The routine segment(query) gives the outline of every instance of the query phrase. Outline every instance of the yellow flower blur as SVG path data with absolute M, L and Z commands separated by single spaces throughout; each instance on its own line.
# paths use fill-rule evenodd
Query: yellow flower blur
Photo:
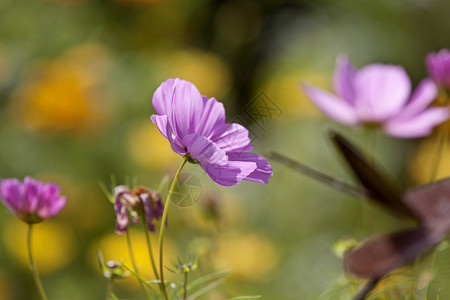
M 91 247 L 91 251 L 89 251 L 90 259 L 94 268 L 98 270 L 98 265 L 96 251 L 100 250 L 103 254 L 105 261 L 112 260 L 122 261 L 124 264 L 133 269 L 132 263 L 130 259 L 125 234 L 119 235 L 115 233 L 112 233 L 102 238 Z M 142 231 L 132 230 L 131 233 L 132 246 L 136 262 L 141 276 L 147 280 L 154 280 L 155 278 L 152 269 L 144 233 Z M 172 242 L 166 239 L 164 245 L 164 265 L 168 267 L 172 267 L 171 260 L 175 260 L 177 256 L 175 248 Z M 158 248 L 157 244 L 158 240 L 156 235 L 151 234 L 152 249 L 156 264 L 159 260 Z M 135 288 L 138 283 L 134 275 L 117 283 L 123 283 L 123 287 Z M 166 277 L 171 280 L 172 276 L 171 272 L 165 272 Z
M 276 269 L 279 261 L 279 256 L 275 247 L 266 237 L 258 234 L 236 234 L 224 235 L 219 241 L 218 251 L 215 255 L 216 263 L 218 269 L 231 270 L 230 276 L 240 280 L 254 281 L 271 279 L 270 273 Z
M 97 124 L 102 115 L 101 98 L 100 90 L 107 67 L 107 54 L 100 46 L 86 45 L 74 49 L 55 61 L 40 63 L 20 87 L 17 92 L 14 101 L 15 109 L 21 122 L 31 129 L 37 131 L 62 132 L 85 131 Z
M 71 262 L 74 258 L 77 251 L 74 235 L 72 229 L 65 224 L 50 220 L 34 225 L 32 245 L 33 256 L 37 268 L 40 273 L 45 274 L 54 272 L 62 268 Z M 4 245 L 9 254 L 25 267 L 29 265 L 26 242 L 27 226 L 21 222 L 11 219 L 12 220 L 4 223 L 3 232 Z
M 284 113 L 283 118 L 287 117 L 291 119 L 298 119 L 298 117 L 316 117 L 321 115 L 321 113 L 308 97 L 304 94 L 300 87 L 301 80 L 307 80 L 317 86 L 324 87 L 328 86 L 327 77 L 322 74 L 310 72 L 303 71 L 299 72 L 294 72 L 283 74 L 275 75 L 265 84 L 263 88 L 272 100 L 276 102 Z
M 128 150 L 132 159 L 133 159 L 136 164 L 143 168 L 152 169 L 158 169 L 169 168 L 175 165 L 180 161 L 180 156 L 171 151 L 169 142 L 161 135 L 156 126 L 154 126 L 149 120 L 146 122 L 138 123 L 131 127 L 128 134 Z
M 434 162 L 433 162 L 438 152 L 437 149 L 439 146 L 439 136 L 432 136 L 422 141 L 413 160 L 410 168 L 410 172 L 412 177 L 417 184 L 425 184 L 432 180 L 437 180 L 445 178 L 450 176 L 450 143 L 445 143 L 443 151 L 441 155 L 439 164 L 437 168 L 436 174 L 436 178 L 432 178 L 432 170 Z
M 161 81 L 171 77 L 176 78 L 176 77 L 190 81 L 201 91 L 203 95 L 210 97 L 214 97 L 222 102 L 229 90 L 230 86 L 230 73 L 226 64 L 215 54 L 192 49 L 191 51 L 177 51 L 168 54 L 163 60 L 162 72 L 165 73 L 163 77 L 161 77 Z

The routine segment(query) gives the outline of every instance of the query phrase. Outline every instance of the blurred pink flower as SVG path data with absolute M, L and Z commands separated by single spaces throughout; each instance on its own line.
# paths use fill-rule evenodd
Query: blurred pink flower
M 38 223 L 54 216 L 63 208 L 66 202 L 66 198 L 61 196 L 59 187 L 55 184 L 51 183 L 43 183 L 30 177 L 25 177 L 24 182 L 23 183 L 14 178 L 1 180 L 0 187 L 1 200 L 6 207 L 12 212 L 17 215 L 20 219 L 29 224 Z
M 429 53 L 426 58 L 426 63 L 429 75 L 438 85 L 447 90 L 450 90 L 450 51 L 447 49 L 443 49 L 436 53 Z
M 140 216 L 145 217 L 145 222 L 149 231 L 155 232 L 155 228 L 154 221 L 161 219 L 164 209 L 161 197 L 159 192 L 140 186 L 136 187 L 131 191 L 125 185 L 115 186 L 114 193 L 115 200 L 114 207 L 116 214 L 116 233 L 121 234 L 127 231 L 130 221 L 130 217 L 134 224 L 136 224 Z
M 238 123 L 225 123 L 225 107 L 214 98 L 208 98 L 202 95 L 192 83 L 178 79 L 168 79 L 154 92 L 152 104 L 157 114 L 151 116 L 152 122 L 157 125 L 161 133 L 170 143 L 173 150 L 187 159 L 190 163 L 198 163 L 203 168 L 213 181 L 224 186 L 232 186 L 244 180 L 267 184 L 273 173 L 270 163 L 265 158 L 253 153 L 247 153 L 253 148 L 248 137 L 248 130 Z
M 410 79 L 404 69 L 400 66 L 379 64 L 370 64 L 359 70 L 355 70 L 346 56 L 338 56 L 336 63 L 336 67 L 333 80 L 335 95 L 306 83 L 302 84 L 304 91 L 325 115 L 338 122 L 349 125 L 358 125 L 379 126 L 387 135 L 403 138 L 411 138 L 422 137 L 430 134 L 433 127 L 447 120 L 449 116 L 448 107 L 437 107 L 427 108 L 436 97 L 438 92 L 437 87 L 433 81 L 429 79 L 422 80 L 412 95 Z

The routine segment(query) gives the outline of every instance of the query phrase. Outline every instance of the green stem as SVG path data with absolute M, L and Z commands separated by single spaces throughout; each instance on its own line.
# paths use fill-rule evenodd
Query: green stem
M 188 272 L 184 272 L 184 294 L 183 299 L 186 300 L 187 300 L 187 288 L 188 276 Z
M 28 254 L 31 272 L 32 272 L 33 276 L 35 282 L 42 300 L 47 300 L 47 298 L 44 290 L 39 276 L 36 267 L 35 267 L 33 258 L 32 253 L 32 248 L 31 244 L 32 238 L 32 224 L 29 224 L 28 228 L 27 237 L 27 242 Z
M 107 287 L 106 298 L 104 299 L 109 300 L 110 300 L 112 291 L 113 291 L 113 280 L 111 277 L 108 281 Z
M 169 300 L 165 286 L 163 268 L 164 270 L 163 261 L 163 239 L 165 226 L 169 207 L 171 198 L 177 181 L 182 169 L 187 162 L 187 158 L 184 158 L 174 178 L 169 191 L 164 208 L 163 216 L 162 216 L 160 229 L 159 240 L 159 262 L 161 286 L 165 300 Z
M 130 257 L 135 273 L 139 275 L 140 277 L 140 274 L 137 267 L 135 259 L 131 242 L 131 236 L 130 238 L 129 228 L 126 232 L 126 236 L 128 249 Z M 146 299 L 150 299 L 146 289 L 142 282 L 138 279 L 138 281 L 143 291 L 146 298 Z
M 151 263 L 154 274 L 157 280 L 159 280 L 159 277 L 154 258 L 150 240 L 150 235 L 146 226 L 145 218 L 143 217 L 142 216 L 142 221 L 144 226 L 144 230 L 146 239 L 147 246 L 149 253 Z
M 376 130 L 366 127 L 365 132 L 365 140 L 366 158 L 367 156 L 372 168 L 375 168 L 375 158 L 376 148 L 377 134 Z M 362 207 L 364 218 L 364 225 L 366 230 L 370 233 L 374 232 L 375 227 L 375 223 L 373 213 L 373 209 L 369 201 L 362 201 Z

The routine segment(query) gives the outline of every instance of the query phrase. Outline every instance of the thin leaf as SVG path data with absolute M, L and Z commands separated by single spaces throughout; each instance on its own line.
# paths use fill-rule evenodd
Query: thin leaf
M 365 190 L 354 186 L 321 172 L 302 164 L 276 152 L 271 152 L 268 157 L 272 159 L 306 175 L 334 188 L 340 190 L 349 194 L 353 196 L 362 197 L 364 198 L 368 196 L 368 192 Z
M 154 292 L 156 292 L 154 288 L 144 279 L 138 274 L 124 263 L 122 263 L 122 266 L 125 268 L 140 281 L 148 287 Z
M 195 299 L 211 291 L 221 285 L 225 282 L 225 279 L 223 278 L 216 280 L 207 285 L 200 289 L 190 295 L 191 298 Z
M 100 188 L 107 198 L 110 203 L 114 203 L 115 202 L 114 195 L 112 194 L 110 189 L 108 189 L 106 185 L 102 182 L 98 182 L 98 184 Z
M 248 299 L 260 299 L 261 297 L 261 295 L 255 295 L 253 296 L 240 296 L 227 299 L 229 300 L 233 300 Z
M 369 190 L 369 198 L 375 200 L 379 204 L 383 206 L 392 212 L 400 216 L 416 219 L 416 216 L 411 211 L 403 202 L 401 193 L 387 176 L 376 170 L 373 166 L 357 147 L 356 147 L 341 135 L 331 130 L 330 136 L 336 147 L 343 157 L 347 162 L 354 173 L 365 189 Z
M 203 284 L 207 282 L 215 279 L 220 278 L 229 274 L 231 272 L 227 271 L 219 271 L 219 272 L 208 274 L 191 281 L 187 286 L 187 290 L 190 291 L 190 290 L 195 288 L 198 286 Z

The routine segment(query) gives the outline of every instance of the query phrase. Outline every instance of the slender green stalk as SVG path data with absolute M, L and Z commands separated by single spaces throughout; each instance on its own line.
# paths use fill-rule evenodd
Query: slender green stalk
M 164 270 L 163 261 L 163 239 L 165 226 L 169 207 L 171 198 L 177 181 L 182 169 L 187 162 L 187 158 L 184 158 L 173 180 L 170 188 L 168 193 L 161 222 L 159 238 L 159 266 L 160 272 L 161 288 L 163 292 L 163 295 L 166 300 L 169 300 L 165 286 L 163 268 Z
M 127 230 L 126 233 L 127 244 L 130 257 L 134 270 L 136 273 L 136 274 L 140 275 L 136 263 L 132 246 L 129 230 Z M 146 299 L 150 299 L 150 298 L 146 289 L 142 282 L 138 279 L 139 284 L 145 295 Z
M 183 300 L 187 300 L 187 293 L 188 295 L 187 290 L 188 274 L 188 273 L 189 272 L 184 272 L 184 291 Z
M 155 262 L 153 253 L 150 240 L 150 235 L 148 230 L 146 226 L 145 218 L 143 217 L 142 216 L 142 221 L 143 223 L 146 240 L 148 250 L 152 267 L 154 274 L 156 279 L 159 280 L 159 277 Z
M 31 244 L 32 238 L 32 224 L 29 224 L 28 228 L 27 237 L 27 244 L 28 254 L 31 272 L 32 272 L 33 276 L 35 282 L 42 300 L 47 300 L 47 298 L 40 279 L 39 275 L 35 266 L 32 254 L 32 248 Z
M 112 291 L 113 291 L 113 280 L 111 277 L 108 281 L 106 295 L 105 299 L 108 300 L 110 300 Z
M 377 134 L 376 130 L 366 127 L 365 132 L 365 143 L 366 155 L 372 168 L 375 168 L 375 156 L 376 150 Z M 375 232 L 375 224 L 374 215 L 373 209 L 369 201 L 362 201 L 362 210 L 364 217 L 364 221 L 365 229 L 370 233 Z

